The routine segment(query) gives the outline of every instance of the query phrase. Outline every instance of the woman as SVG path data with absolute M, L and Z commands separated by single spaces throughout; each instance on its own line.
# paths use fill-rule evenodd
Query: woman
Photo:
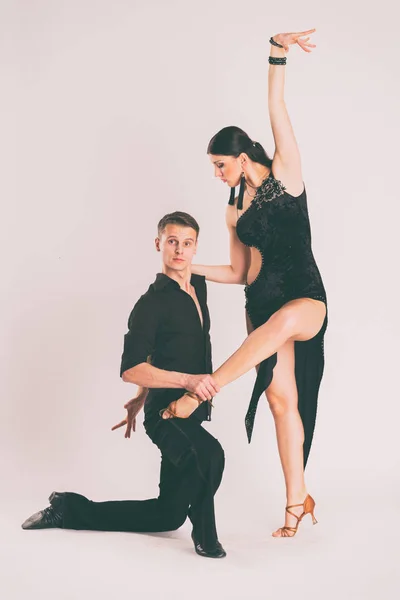
M 318 391 L 324 367 L 323 340 L 327 322 L 326 296 L 321 277 L 312 253 L 306 194 L 302 178 L 300 156 L 284 101 L 284 86 L 286 55 L 290 45 L 298 44 L 306 53 L 315 47 L 307 36 L 316 30 L 311 30 L 299 33 L 279 34 L 270 39 L 271 46 L 268 103 L 275 148 L 273 159 L 269 159 L 261 145 L 251 140 L 245 132 L 235 127 L 224 128 L 211 139 L 207 150 L 217 176 L 231 187 L 231 195 L 227 209 L 226 219 L 230 234 L 230 266 L 195 266 L 192 272 L 205 275 L 208 280 L 223 283 L 245 283 L 247 327 L 249 335 L 242 345 L 212 376 L 216 384 L 223 387 L 257 365 L 257 377 L 246 418 L 247 433 L 250 442 L 258 398 L 265 391 L 275 422 L 279 452 L 285 478 L 287 501 L 284 525 L 272 534 L 276 537 L 293 537 L 304 514 L 310 513 L 315 524 L 314 510 L 315 502 L 308 494 L 304 478 L 304 467 L 307 461 L 314 430 Z M 201 400 L 187 394 L 169 406 L 163 418 L 188 417 Z M 238 183 L 241 187 L 237 199 L 234 193 Z

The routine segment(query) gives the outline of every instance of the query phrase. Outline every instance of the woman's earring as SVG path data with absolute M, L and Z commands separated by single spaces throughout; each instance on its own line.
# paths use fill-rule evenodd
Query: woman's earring
M 236 188 L 234 187 L 232 187 L 230 193 L 229 201 L 228 204 L 230 205 L 234 205 L 235 193 Z
M 238 210 L 242 210 L 243 206 L 243 199 L 245 188 L 245 177 L 243 171 L 242 173 L 240 183 L 238 198 L 238 202 L 237 207 Z

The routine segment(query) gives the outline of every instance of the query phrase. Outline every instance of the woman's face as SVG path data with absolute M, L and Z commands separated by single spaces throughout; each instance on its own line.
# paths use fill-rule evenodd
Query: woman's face
M 233 156 L 208 154 L 214 167 L 214 175 L 230 187 L 234 187 L 239 184 L 242 171 L 240 156 L 236 158 Z

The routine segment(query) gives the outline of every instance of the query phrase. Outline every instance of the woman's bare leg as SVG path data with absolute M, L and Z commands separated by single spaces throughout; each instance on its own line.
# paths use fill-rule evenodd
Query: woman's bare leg
M 277 437 L 278 448 L 286 486 L 286 504 L 290 505 L 302 503 L 307 495 L 307 491 L 304 478 L 303 446 L 304 442 L 304 427 L 298 409 L 298 396 L 295 375 L 294 341 L 288 341 L 277 352 L 277 363 L 274 369 L 272 382 L 266 391 L 266 395 L 274 418 Z M 285 526 L 292 527 L 296 526 L 296 519 L 292 516 L 285 512 Z M 247 330 L 249 334 L 254 330 L 246 312 Z M 273 533 L 273 537 L 281 537 L 281 528 Z M 296 514 L 300 515 L 302 511 L 301 507 L 291 510 Z
M 305 341 L 315 336 L 322 327 L 326 312 L 326 308 L 323 302 L 306 298 L 290 301 L 270 317 L 267 322 L 253 331 L 234 354 L 213 373 L 213 378 L 220 387 L 227 385 L 278 351 L 288 340 Z
M 304 433 L 303 424 L 298 409 L 298 395 L 295 374 L 295 362 L 294 341 L 289 341 L 277 352 L 277 363 L 274 369 L 272 382 L 268 388 L 266 394 L 275 423 L 279 453 L 285 480 L 287 505 L 293 505 L 303 503 L 307 495 L 307 491 L 304 478 L 304 459 L 303 455 Z M 285 525 L 291 527 L 296 526 L 296 519 L 292 516 L 285 512 Z M 296 507 L 291 511 L 298 515 L 302 514 L 302 507 Z M 276 537 L 281 536 L 281 528 L 272 534 Z

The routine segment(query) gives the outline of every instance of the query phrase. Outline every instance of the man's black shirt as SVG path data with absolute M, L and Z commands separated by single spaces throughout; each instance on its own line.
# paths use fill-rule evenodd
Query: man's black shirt
M 204 276 L 191 275 L 191 284 L 194 286 L 203 316 L 203 328 L 196 305 L 190 294 L 181 289 L 178 282 L 162 273 L 158 273 L 154 282 L 150 285 L 148 290 L 135 304 L 128 321 L 128 331 L 125 335 L 120 374 L 136 365 L 147 361 L 148 356 L 151 356 L 151 364 L 156 368 L 192 374 L 212 373 L 210 330 L 210 318 L 207 305 L 207 290 Z M 162 408 L 166 408 L 170 402 L 182 396 L 185 390 L 173 388 L 151 388 L 145 403 L 145 420 L 155 416 Z M 203 402 L 193 414 L 201 420 L 210 420 L 211 411 L 209 402 Z

